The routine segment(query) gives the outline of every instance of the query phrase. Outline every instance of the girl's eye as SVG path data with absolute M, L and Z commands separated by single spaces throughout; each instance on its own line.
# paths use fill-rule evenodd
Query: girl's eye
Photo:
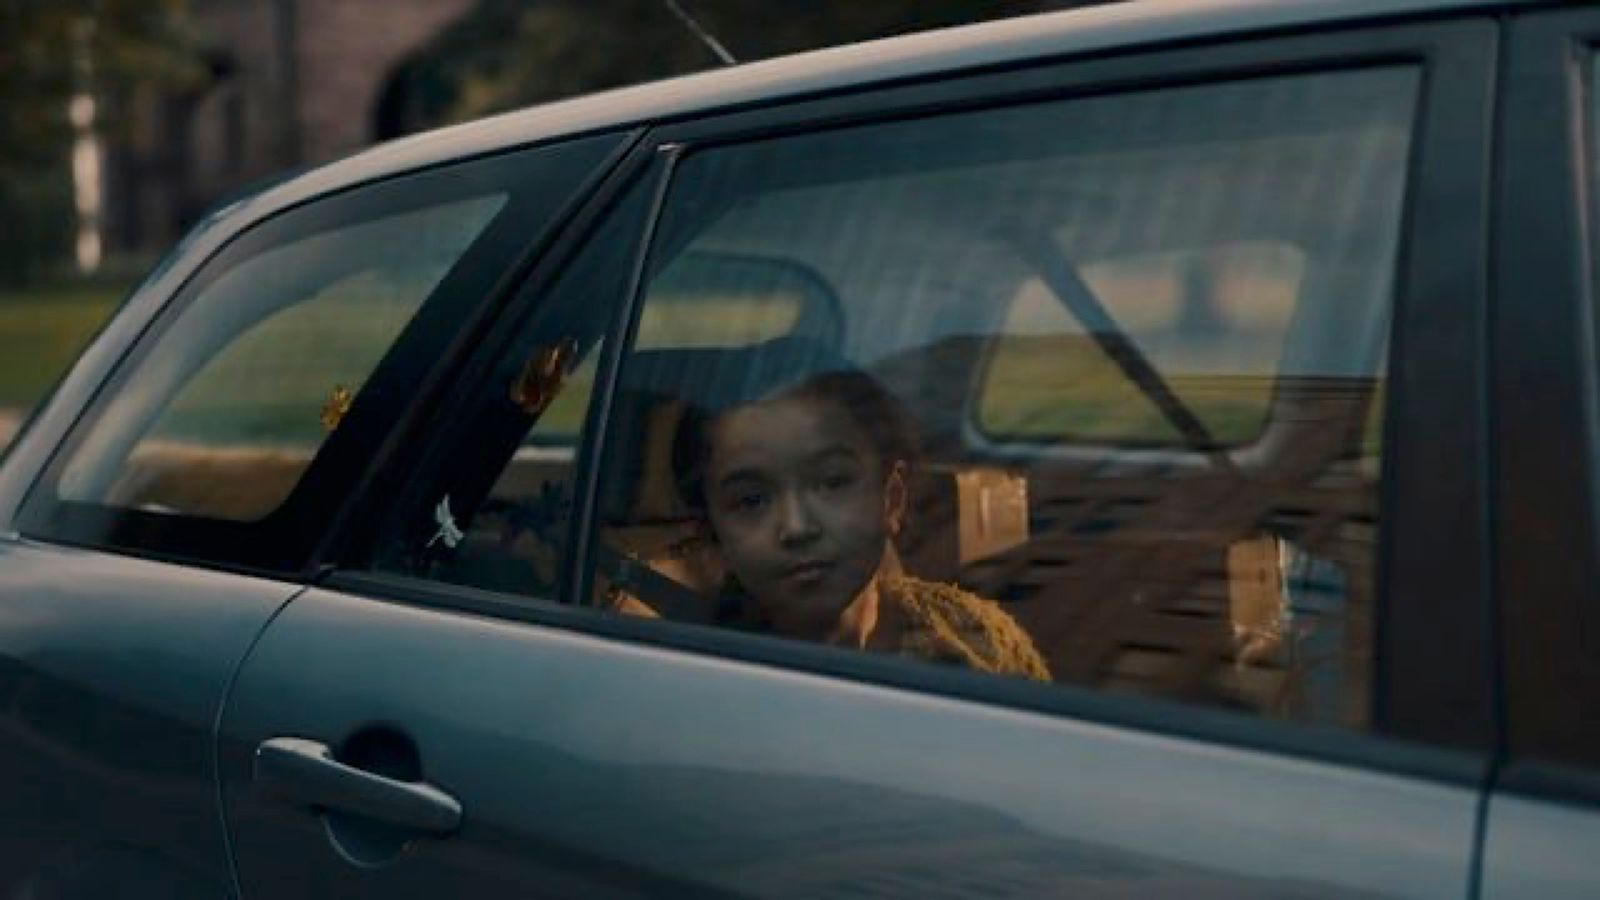
M 837 491 L 848 489 L 855 484 L 856 478 L 854 472 L 844 471 L 826 473 L 819 481 L 824 490 Z
M 734 508 L 743 512 L 751 512 L 759 510 L 766 504 L 767 498 L 764 493 L 756 492 L 748 492 L 735 495 L 732 499 Z

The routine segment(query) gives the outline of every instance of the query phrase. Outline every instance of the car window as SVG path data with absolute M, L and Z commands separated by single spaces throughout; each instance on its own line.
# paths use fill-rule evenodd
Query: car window
M 1123 334 L 1133 341 L 1219 446 L 1239 446 L 1259 438 L 1267 425 L 1280 356 L 1300 294 L 1305 256 L 1288 242 L 1216 241 L 1195 248 L 1111 258 L 1081 265 L 1079 276 Z M 1120 445 L 1183 446 L 1184 436 L 1150 397 L 1140 391 L 1086 326 L 1038 277 L 1027 279 L 1012 299 L 982 375 L 975 418 L 984 435 L 995 441 L 1053 441 Z
M 272 513 L 289 494 L 327 436 L 337 429 L 371 372 L 418 308 L 506 202 L 505 194 L 489 194 L 395 214 L 303 237 L 266 250 L 230 269 L 201 291 L 162 335 L 143 366 L 123 384 L 65 466 L 56 491 L 65 500 L 216 519 L 254 521 Z
M 432 475 L 417 479 L 400 507 L 411 512 L 394 517 L 374 553 L 373 565 L 378 570 L 551 600 L 559 594 L 574 507 L 580 435 L 587 419 L 607 330 L 624 298 L 649 200 L 648 190 L 635 185 L 598 224 L 578 235 L 577 249 L 548 284 L 536 280 L 525 287 L 528 310 L 501 334 L 506 346 L 476 390 L 454 402 L 446 420 L 431 431 L 440 441 L 442 457 L 429 467 Z
M 752 640 L 803 640 L 1021 679 L 1066 683 L 1358 728 L 1369 723 L 1378 547 L 1385 364 L 1418 76 L 1410 67 L 1382 67 L 1114 94 L 851 127 L 691 151 L 677 167 L 654 243 L 636 340 L 625 352 L 600 468 L 595 594 L 582 600 L 618 613 L 736 631 Z M 674 268 L 689 258 L 710 271 L 751 257 L 807 271 L 822 295 L 784 329 L 793 300 L 785 290 L 730 292 L 708 271 L 694 280 L 715 316 L 690 315 Z
M 634 344 L 640 347 L 732 346 L 794 333 L 804 319 L 834 318 L 838 301 L 817 274 L 801 266 L 777 259 L 708 253 L 685 253 L 670 261 L 653 282 L 653 302 L 641 315 Z
M 636 345 L 654 347 L 736 345 L 754 340 L 778 337 L 815 324 L 814 319 L 832 319 L 837 302 L 815 275 L 802 268 L 772 260 L 685 253 L 657 278 L 656 302 L 643 314 L 637 330 Z M 595 347 L 580 354 L 551 406 L 525 434 L 524 447 L 575 446 L 586 413 L 599 355 Z M 613 247 L 619 238 L 615 231 L 624 218 L 636 227 L 637 210 L 612 221 L 598 246 Z M 625 269 L 626 259 L 610 260 L 612 276 L 620 278 Z M 590 254 L 576 264 L 580 267 L 596 266 L 596 257 Z M 618 300 L 622 287 L 619 283 L 610 285 L 609 299 Z M 592 277 L 568 276 L 569 281 L 589 282 Z M 614 311 L 614 307 L 597 305 L 597 311 Z
M 735 632 L 745 640 L 836 644 L 904 660 L 1359 728 L 1369 723 L 1380 537 L 1385 367 L 1418 81 L 1414 68 L 1397 66 L 1244 80 L 1035 103 L 691 149 L 677 165 L 649 248 L 634 315 L 603 424 L 591 405 L 608 322 L 623 306 L 649 193 L 636 185 L 547 286 L 538 283 L 484 378 L 434 430 L 443 447 L 379 543 L 377 568 L 531 597 L 566 596 L 579 462 L 597 451 L 592 590 L 575 600 L 617 614 Z

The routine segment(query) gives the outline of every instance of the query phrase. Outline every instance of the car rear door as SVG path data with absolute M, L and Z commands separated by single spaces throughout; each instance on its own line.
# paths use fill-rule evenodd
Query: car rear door
M 180 258 L 170 272 L 189 272 L 170 295 L 138 297 L 96 343 L 7 463 L 2 494 L 27 493 L 0 531 L 0 893 L 27 897 L 220 896 L 237 893 L 218 808 L 214 734 L 224 695 L 248 647 L 307 578 L 305 564 L 346 501 L 388 426 L 468 309 L 518 258 L 585 176 L 600 167 L 625 136 L 601 135 L 541 155 L 538 167 L 516 154 L 354 188 L 245 227 L 207 261 Z
M 1042 65 L 763 108 L 661 128 L 587 205 L 426 412 L 330 557 L 337 570 L 278 615 L 242 666 L 220 724 L 220 767 L 229 832 L 245 896 L 543 895 L 994 896 L 1104 891 L 1137 896 L 1468 895 L 1491 726 L 1487 578 L 1466 560 L 1486 559 L 1483 266 L 1485 203 L 1495 22 L 1470 20 L 1232 42 Z M 660 495 L 662 419 L 638 406 L 656 362 L 809 328 L 880 375 L 923 419 L 934 481 L 949 477 L 955 513 L 924 512 L 954 547 L 970 518 L 980 549 L 953 551 L 949 580 L 988 595 L 1034 635 L 1059 684 L 1037 684 L 681 621 L 669 613 L 690 579 L 649 554 L 656 534 L 681 525 Z M 1171 261 L 1226 244 L 1211 292 L 1219 314 L 1193 333 L 1250 338 L 1269 323 L 1285 349 L 1248 374 L 1253 425 L 1227 425 L 1175 356 L 1114 319 L 1157 315 L 1185 279 Z M 1156 423 L 1140 433 L 1039 433 L 1017 390 L 938 397 L 1052 367 L 1000 371 L 1002 355 L 1059 332 L 1111 361 L 1104 395 L 1036 398 L 1051 414 L 1150 403 Z M 1021 543 L 987 546 L 985 483 L 1028 486 Z M 1272 572 L 1276 619 L 1247 616 L 1253 572 Z M 661 618 L 621 616 L 601 608 L 621 591 L 660 604 Z M 1077 282 L 1122 311 L 1090 323 Z M 966 336 L 983 338 L 978 358 L 933 354 Z M 703 316 L 679 301 L 699 284 Z M 907 565 L 938 564 L 934 544 Z
M 1494 319 L 1496 337 L 1497 558 L 1507 733 L 1503 760 L 1488 807 L 1482 882 L 1482 896 L 1585 897 L 1600 892 L 1600 797 L 1595 774 L 1600 764 L 1600 599 L 1595 589 L 1600 563 L 1595 500 L 1600 446 L 1596 441 L 1597 356 L 1595 194 L 1600 155 L 1596 142 L 1596 54 L 1600 49 L 1600 10 L 1576 9 L 1526 14 L 1512 20 L 1506 49 L 1500 162 Z

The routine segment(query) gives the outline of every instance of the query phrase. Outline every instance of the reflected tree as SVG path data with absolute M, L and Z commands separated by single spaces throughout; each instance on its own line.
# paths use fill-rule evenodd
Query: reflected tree
M 210 71 L 189 23 L 187 0 L 0 0 L 0 136 L 0 218 L 8 223 L 7 240 L 0 242 L 0 281 L 14 283 L 36 273 L 42 263 L 61 257 L 70 238 L 72 197 L 68 159 L 73 133 L 67 107 L 75 94 L 94 98 L 97 127 L 111 134 L 132 127 L 138 116 L 132 102 L 136 86 L 153 84 L 178 92 L 201 85 Z

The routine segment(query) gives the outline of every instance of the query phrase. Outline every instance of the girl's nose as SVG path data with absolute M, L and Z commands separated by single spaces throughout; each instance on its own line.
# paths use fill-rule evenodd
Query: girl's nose
M 799 492 L 787 491 L 780 495 L 778 507 L 779 540 L 785 546 L 802 546 L 816 539 L 820 534 L 820 526 L 816 517 Z

